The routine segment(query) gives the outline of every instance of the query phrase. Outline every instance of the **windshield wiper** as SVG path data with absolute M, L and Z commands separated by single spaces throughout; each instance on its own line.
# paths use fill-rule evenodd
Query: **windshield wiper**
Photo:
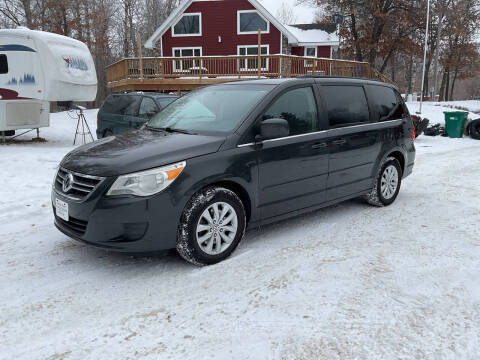
M 154 127 L 147 125 L 145 125 L 147 129 L 158 132 L 177 133 L 187 134 L 192 135 L 197 135 L 197 133 L 191 131 L 180 129 L 173 128 L 169 127 Z
M 145 125 L 145 129 L 146 128 L 149 130 L 157 132 L 162 132 L 165 131 L 159 128 L 154 127 L 147 125 Z
M 171 133 L 179 133 L 193 135 L 197 135 L 197 134 L 191 131 L 182 129 L 178 129 L 169 127 L 166 127 L 162 128 L 158 128 L 158 129 Z

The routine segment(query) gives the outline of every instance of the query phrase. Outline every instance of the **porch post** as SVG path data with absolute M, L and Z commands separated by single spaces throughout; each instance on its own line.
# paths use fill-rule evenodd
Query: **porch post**
M 261 77 L 261 31 L 259 28 L 258 33 L 258 68 L 258 79 L 262 78 Z
M 140 74 L 140 78 L 142 82 L 144 77 L 143 70 L 143 60 L 142 56 L 141 39 L 140 34 L 141 33 L 137 32 L 137 47 L 139 59 Z

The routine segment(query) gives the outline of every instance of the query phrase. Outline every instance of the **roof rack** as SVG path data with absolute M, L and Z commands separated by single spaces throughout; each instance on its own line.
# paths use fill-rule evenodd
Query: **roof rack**
M 336 79 L 334 78 L 341 79 L 346 79 L 361 80 L 376 81 L 380 81 L 381 83 L 381 80 L 375 79 L 371 79 L 363 77 L 342 76 L 337 76 L 321 75 L 302 75 L 297 77 L 298 78 L 313 78 Z

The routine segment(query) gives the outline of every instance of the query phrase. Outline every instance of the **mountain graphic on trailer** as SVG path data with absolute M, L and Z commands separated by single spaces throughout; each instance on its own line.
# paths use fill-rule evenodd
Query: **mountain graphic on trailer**
M 25 74 L 24 74 L 22 79 L 22 77 L 17 80 L 17 78 L 13 77 L 12 79 L 8 81 L 7 85 L 34 85 L 36 82 L 34 75 L 30 74 Z
M 64 57 L 63 59 L 65 62 L 66 67 L 69 68 L 85 71 L 88 71 L 88 66 L 84 60 L 78 57 Z

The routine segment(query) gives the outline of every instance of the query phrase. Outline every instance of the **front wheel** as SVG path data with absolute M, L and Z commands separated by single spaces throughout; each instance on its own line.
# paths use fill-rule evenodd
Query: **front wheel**
M 181 217 L 177 237 L 177 251 L 185 260 L 196 265 L 208 265 L 217 263 L 227 258 L 235 249 L 244 236 L 246 225 L 245 209 L 241 200 L 233 191 L 220 187 L 209 187 L 194 195 L 187 204 Z
M 391 205 L 396 199 L 401 188 L 402 170 L 400 164 L 396 158 L 388 157 L 381 167 L 379 172 L 377 175 L 374 186 L 370 192 L 365 197 L 367 202 L 372 205 L 381 207 Z

